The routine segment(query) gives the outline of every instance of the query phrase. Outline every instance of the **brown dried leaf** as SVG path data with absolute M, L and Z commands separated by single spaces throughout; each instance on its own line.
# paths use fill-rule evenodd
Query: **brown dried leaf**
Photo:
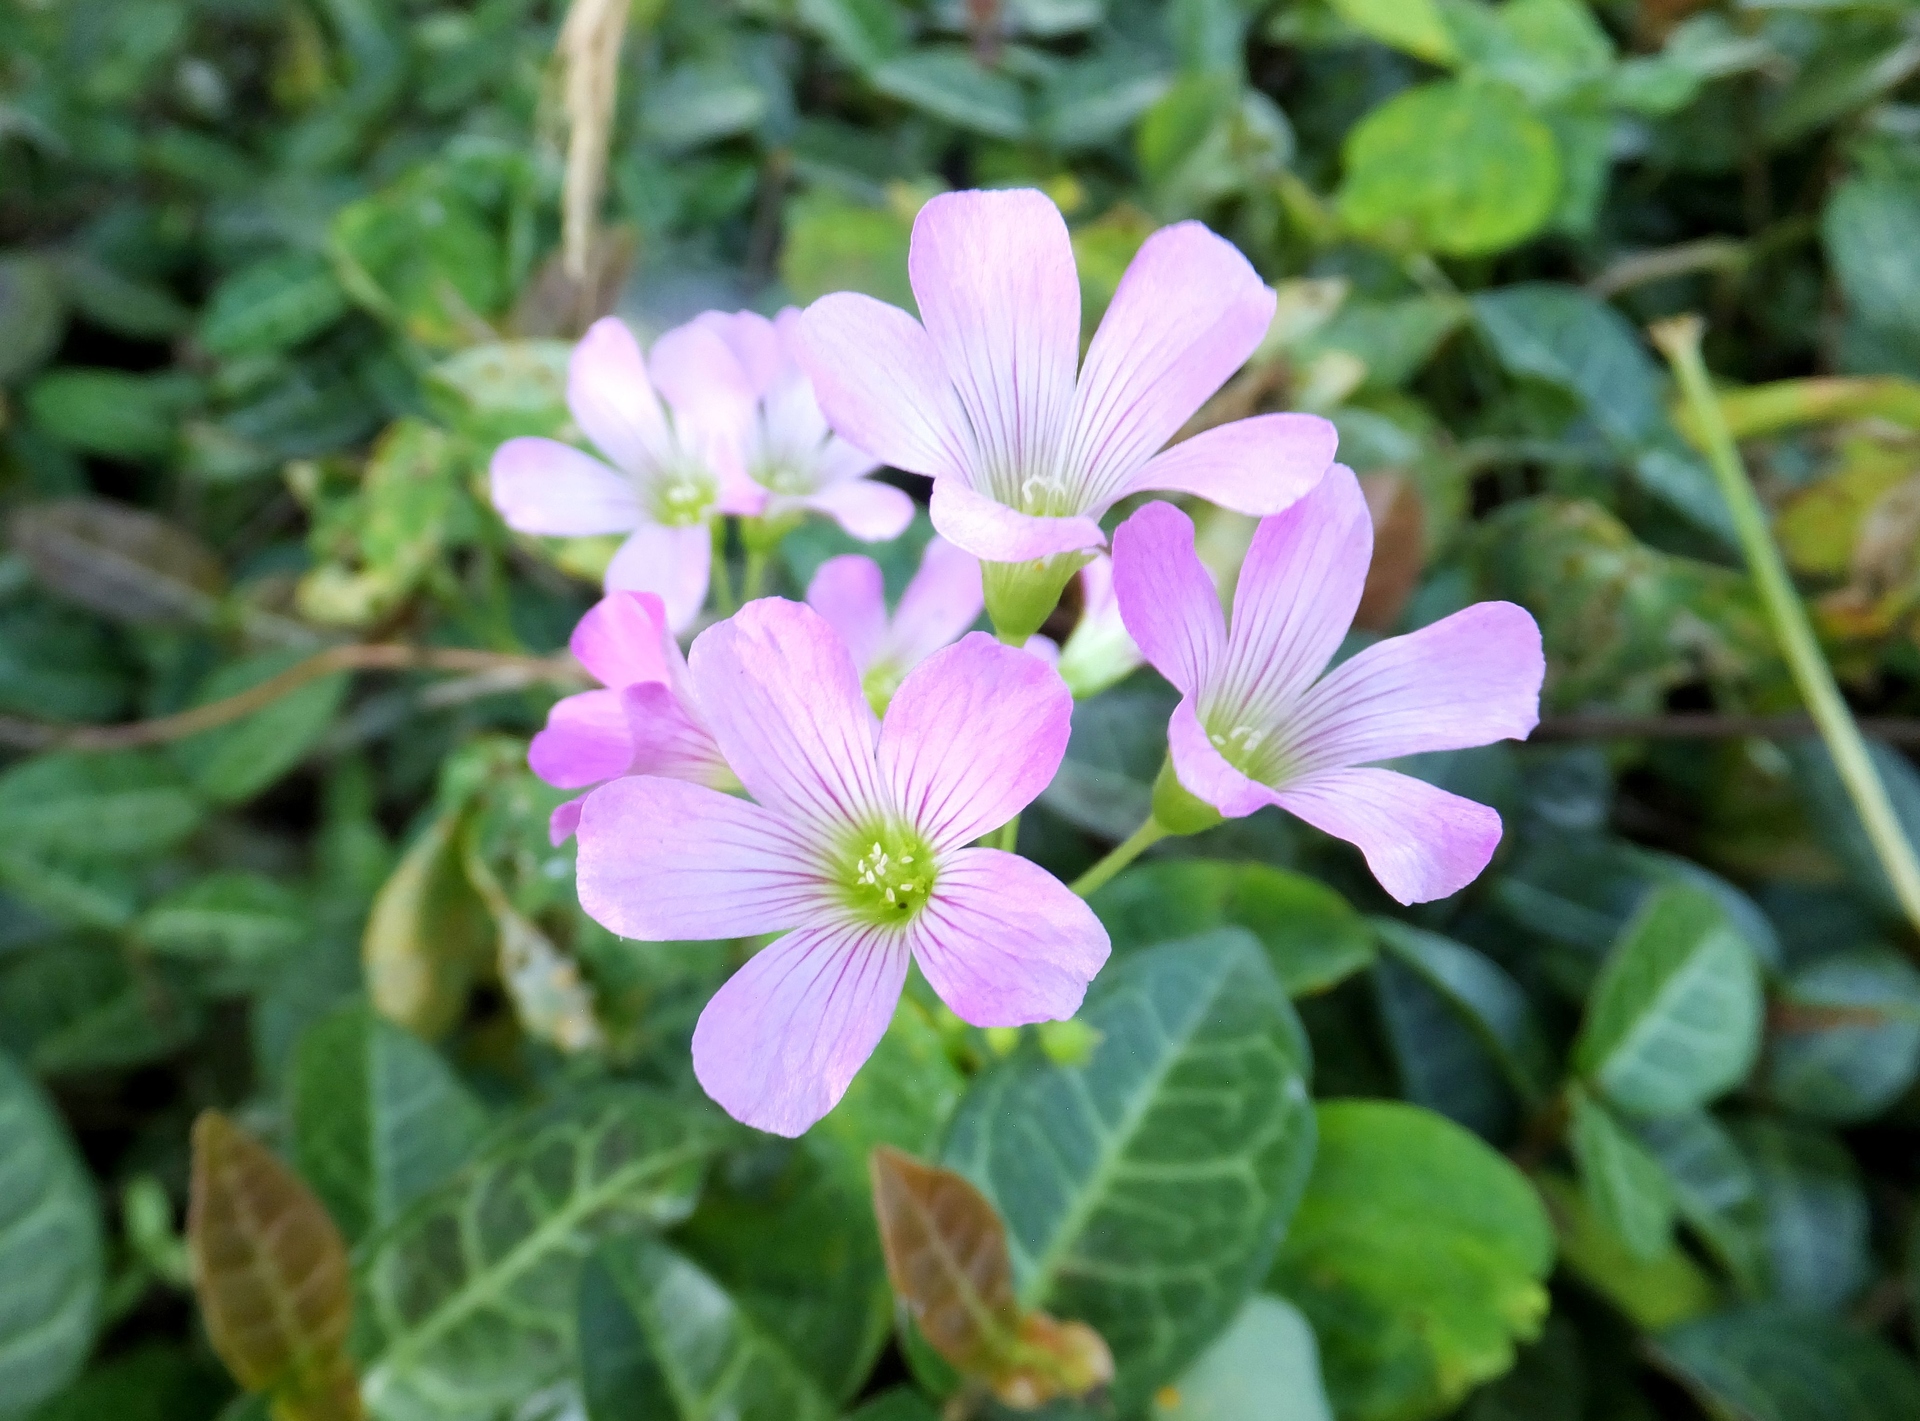
M 1354 625 L 1365 630 L 1383 633 L 1392 631 L 1417 584 L 1424 565 L 1425 515 L 1418 491 L 1408 479 L 1395 473 L 1374 473 L 1360 478 L 1374 529 L 1374 551 Z
M 218 559 L 192 534 L 152 514 L 103 499 L 72 498 L 24 507 L 14 514 L 9 528 L 12 545 L 48 589 L 104 616 L 138 624 L 206 623 L 215 616 L 225 577 Z
M 195 1122 L 188 1238 L 196 1290 L 212 1346 L 238 1381 L 250 1392 L 270 1392 L 278 1421 L 358 1421 L 362 1414 L 357 1377 L 346 1351 L 352 1300 L 347 1254 L 337 1227 L 308 1187 L 273 1154 L 219 1112 L 207 1111 Z

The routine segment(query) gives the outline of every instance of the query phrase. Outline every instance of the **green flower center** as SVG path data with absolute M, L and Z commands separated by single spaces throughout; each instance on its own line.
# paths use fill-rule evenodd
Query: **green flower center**
M 1225 724 L 1215 721 L 1208 724 L 1208 738 L 1216 750 L 1232 765 L 1253 780 L 1272 786 L 1280 786 L 1290 777 L 1289 756 L 1284 738 L 1271 728 L 1246 724 Z
M 936 877 L 935 857 L 930 845 L 916 833 L 902 825 L 876 826 L 853 837 L 838 863 L 835 875 L 847 906 L 867 921 L 883 925 L 906 924 L 928 900 Z
M 781 460 L 761 465 L 753 471 L 752 476 L 760 485 L 777 494 L 789 496 L 803 496 L 814 492 L 813 481 L 809 472 L 786 460 Z
M 652 489 L 653 513 L 660 523 L 671 526 L 688 526 L 702 522 L 718 494 L 717 482 L 705 471 L 694 467 L 668 471 Z

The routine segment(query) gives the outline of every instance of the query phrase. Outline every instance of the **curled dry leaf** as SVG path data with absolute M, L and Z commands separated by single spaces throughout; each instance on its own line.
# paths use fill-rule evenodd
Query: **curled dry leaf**
M 363 1415 L 357 1377 L 346 1350 L 352 1300 L 347 1255 L 340 1233 L 322 1205 L 300 1178 L 258 1142 L 219 1112 L 206 1111 L 195 1123 L 188 1239 L 198 1300 L 212 1346 L 238 1381 L 251 1392 L 269 1392 L 276 1421 L 357 1421 Z
M 206 623 L 214 617 L 226 579 L 218 558 L 194 535 L 155 515 L 104 499 L 70 498 L 25 507 L 13 515 L 9 531 L 11 544 L 50 591 L 104 616 L 136 624 Z
M 984 1384 L 1004 1405 L 1033 1409 L 1061 1396 L 1081 1396 L 1112 1379 L 1113 1359 L 1102 1337 L 1085 1323 L 1058 1321 L 1039 1311 L 1022 1311 L 1016 1297 L 1004 1223 L 990 1202 L 966 1178 L 882 1145 L 869 1157 L 875 1204 L 888 1273 L 895 1292 L 929 1345 L 973 1384 Z

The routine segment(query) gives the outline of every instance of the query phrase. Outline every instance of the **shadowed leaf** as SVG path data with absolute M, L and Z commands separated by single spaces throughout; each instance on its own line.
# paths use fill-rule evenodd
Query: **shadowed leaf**
M 225 578 L 219 561 L 195 536 L 153 514 L 104 500 L 77 498 L 25 507 L 13 515 L 9 532 L 12 545 L 48 589 L 103 616 L 138 624 L 206 623 L 213 617 Z

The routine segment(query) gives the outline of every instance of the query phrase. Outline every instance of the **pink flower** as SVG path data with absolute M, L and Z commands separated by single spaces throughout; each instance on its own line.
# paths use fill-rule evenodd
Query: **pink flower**
M 1107 935 L 1085 904 L 1041 868 L 1013 854 L 967 845 L 1020 812 L 1055 774 L 1068 740 L 1071 700 L 1058 677 L 1040 661 L 978 633 L 930 656 L 903 681 L 882 723 L 869 710 L 848 648 L 819 615 L 801 604 L 765 598 L 701 635 L 691 653 L 692 680 L 722 750 L 756 802 L 654 776 L 617 779 L 589 795 L 580 824 L 579 893 L 584 909 L 616 934 L 653 941 L 729 938 L 785 932 L 745 964 L 707 1004 L 692 1039 L 695 1072 L 708 1093 L 739 1120 L 770 1132 L 796 1136 L 833 1107 L 887 1028 L 912 960 L 953 1011 L 977 1026 L 1011 1026 L 1071 1016 L 1109 952 Z
M 568 403 L 576 423 L 609 462 L 553 440 L 527 437 L 509 440 L 496 451 L 491 465 L 491 498 L 508 525 L 521 532 L 558 537 L 630 533 L 606 570 L 606 589 L 648 591 L 660 596 L 674 631 L 689 627 L 706 598 L 712 550 L 710 520 L 717 513 L 755 512 L 763 498 L 744 471 L 743 439 L 754 418 L 755 390 L 730 347 L 712 328 L 697 321 L 665 333 L 653 346 L 650 371 L 630 330 L 616 317 L 596 321 L 576 347 L 569 366 Z
M 1102 546 L 1098 518 L 1121 497 L 1146 490 L 1185 491 L 1248 514 L 1275 514 L 1313 485 L 1331 462 L 1337 437 L 1327 420 L 1300 414 L 1267 414 L 1216 427 L 1161 452 L 1169 440 L 1260 344 L 1272 319 L 1276 298 L 1234 246 L 1191 221 L 1151 235 L 1131 263 L 1082 363 L 1080 289 L 1067 228 L 1052 201 L 1036 190 L 962 192 L 935 197 L 921 209 L 914 226 L 908 269 L 923 321 L 867 296 L 841 292 L 820 298 L 801 316 L 799 355 L 832 428 L 893 466 L 934 477 L 931 515 L 942 536 L 986 561 L 1013 564 Z
M 829 559 L 820 566 L 807 589 L 805 601 L 837 631 L 853 658 L 869 702 L 881 715 L 905 676 L 926 658 L 970 629 L 983 611 L 980 563 L 971 555 L 936 537 L 923 552 L 921 565 L 890 616 L 886 605 L 881 568 L 871 559 L 854 553 Z
M 759 404 L 744 437 L 744 468 L 761 493 L 758 515 L 775 521 L 811 510 L 835 519 L 849 535 L 867 542 L 886 541 L 901 535 L 913 517 L 914 502 L 902 491 L 866 477 L 882 467 L 878 461 L 830 431 L 810 384 L 794 357 L 800 311 L 786 307 L 772 321 L 753 312 L 705 313 L 694 324 L 709 326 L 725 340 L 748 377 Z
M 1497 812 L 1398 772 L 1362 765 L 1423 752 L 1464 748 L 1527 735 L 1536 724 L 1544 664 L 1540 632 L 1528 612 L 1508 602 L 1481 602 L 1412 634 L 1377 643 L 1323 675 L 1358 606 L 1371 554 L 1372 532 L 1367 506 L 1352 471 L 1337 465 L 1317 488 L 1284 513 L 1261 521 L 1239 577 L 1229 631 L 1212 583 L 1194 550 L 1192 523 L 1168 503 L 1150 503 L 1115 533 L 1116 585 L 1125 622 L 1149 660 L 1183 694 L 1169 727 L 1171 761 L 1180 786 L 1227 817 L 1241 817 L 1271 803 L 1360 848 L 1381 886 L 1401 903 L 1427 901 L 1459 891 L 1485 868 L 1502 833 Z
M 660 597 L 651 593 L 614 592 L 584 615 L 569 640 L 574 657 L 606 688 L 565 697 L 551 708 L 546 727 L 532 739 L 528 756 L 529 767 L 544 781 L 562 789 L 586 788 L 628 774 L 660 775 L 724 789 L 738 786 L 693 703 L 686 663 L 670 631 Z M 550 837 L 556 846 L 575 832 L 585 796 L 562 803 L 551 816 Z
M 1125 678 L 1143 663 L 1144 658 L 1126 628 L 1114 586 L 1112 559 L 1098 556 L 1079 572 L 1083 610 L 1057 655 L 1057 667 L 1076 699 L 1088 699 Z

